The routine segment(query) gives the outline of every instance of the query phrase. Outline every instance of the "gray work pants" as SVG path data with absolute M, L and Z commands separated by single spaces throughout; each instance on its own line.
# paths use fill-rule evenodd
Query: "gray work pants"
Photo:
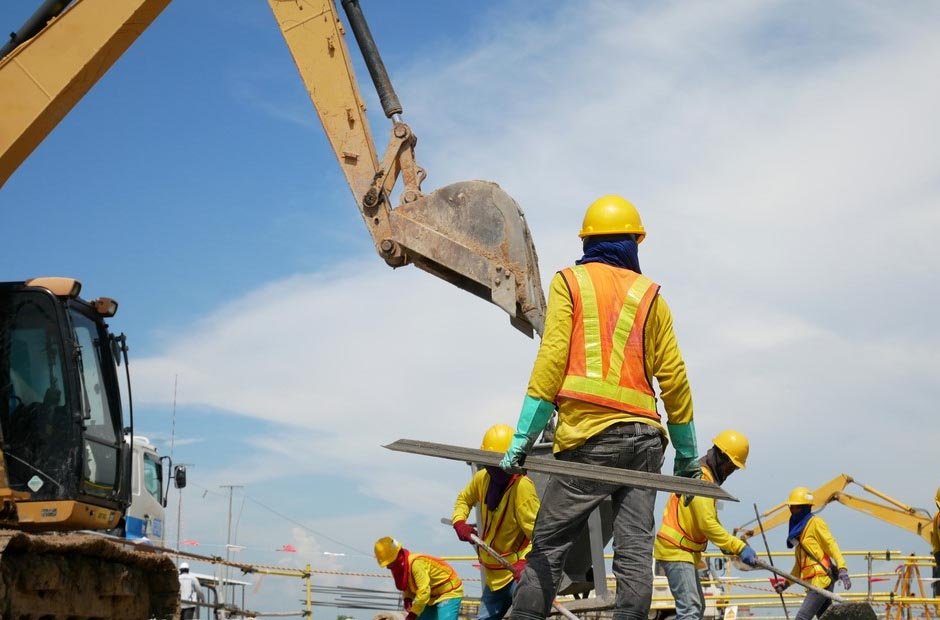
M 811 620 L 814 616 L 818 618 L 822 616 L 832 603 L 830 599 L 814 591 L 807 591 L 805 598 L 797 613 L 796 620 Z M 833 591 L 835 581 L 831 581 L 826 590 Z
M 612 499 L 614 552 L 613 571 L 617 583 L 614 620 L 647 620 L 652 594 L 652 561 L 655 491 L 601 483 L 580 479 L 551 477 L 542 498 L 532 538 L 532 548 L 513 599 L 512 618 L 516 620 L 542 620 L 548 615 L 559 584 L 565 559 L 575 540 L 585 526 L 590 513 L 607 497 Z M 656 473 L 660 472 L 664 451 L 664 441 L 657 428 L 641 423 L 621 423 L 610 427 L 576 448 L 555 454 L 558 460 L 593 464 Z
M 667 578 L 671 592 L 675 600 L 676 620 L 700 620 L 704 619 L 705 602 L 704 595 L 698 575 L 696 565 L 690 562 L 670 561 L 659 561 L 657 565 L 663 569 Z

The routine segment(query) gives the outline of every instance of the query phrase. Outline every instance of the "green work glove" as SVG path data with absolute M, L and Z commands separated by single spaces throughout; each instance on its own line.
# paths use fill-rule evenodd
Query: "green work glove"
M 697 447 L 694 422 L 690 422 L 683 424 L 667 424 L 669 435 L 676 452 L 673 475 L 691 478 L 701 478 L 702 476 Z
M 521 467 L 528 452 L 548 423 L 555 408 L 554 403 L 546 401 L 527 395 L 524 400 L 517 425 L 512 441 L 500 464 L 501 468 L 508 472 Z

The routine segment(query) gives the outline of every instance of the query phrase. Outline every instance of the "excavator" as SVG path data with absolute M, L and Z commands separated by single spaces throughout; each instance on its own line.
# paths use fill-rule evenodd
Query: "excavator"
M 133 438 L 132 403 L 125 419 L 117 368 L 123 363 L 131 404 L 126 337 L 112 333 L 106 321 L 115 315 L 119 303 L 108 297 L 84 300 L 78 280 L 61 277 L 37 277 L 0 285 L 0 528 L 0 617 L 58 619 L 168 618 L 178 613 L 178 584 L 174 565 L 166 556 L 119 545 L 104 538 L 78 534 L 78 530 L 110 530 L 119 525 L 129 505 Z M 497 184 L 484 181 L 463 181 L 426 193 L 422 188 L 426 173 L 415 157 L 416 135 L 402 119 L 402 109 L 357 0 L 341 2 L 390 124 L 388 144 L 380 159 L 370 131 L 340 17 L 333 0 L 267 0 L 381 259 L 393 268 L 413 265 L 492 303 L 509 314 L 511 324 L 528 336 L 542 332 L 545 308 L 535 249 L 522 209 Z M 0 50 L 0 186 L 161 13 L 171 0 L 46 0 Z M 398 205 L 391 204 L 399 178 Z
M 931 530 L 933 517 L 927 510 L 909 506 L 870 486 L 857 482 L 852 476 L 841 474 L 811 492 L 814 498 L 812 510 L 816 512 L 831 503 L 836 502 L 880 520 L 901 528 L 919 536 L 930 543 Z M 790 516 L 786 503 L 781 503 L 761 514 L 761 523 L 765 532 L 780 525 L 788 522 Z M 756 518 L 736 528 L 733 533 L 745 540 L 760 533 L 760 529 L 752 529 L 757 522 Z M 843 491 L 851 485 L 855 485 L 876 498 L 873 499 L 852 495 Z

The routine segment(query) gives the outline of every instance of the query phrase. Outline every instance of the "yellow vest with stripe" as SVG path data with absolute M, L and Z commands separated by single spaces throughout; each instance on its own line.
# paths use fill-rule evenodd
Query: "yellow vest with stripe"
M 443 560 L 429 555 L 414 553 L 410 553 L 408 560 L 409 564 L 408 585 L 402 597 L 413 599 L 411 611 L 420 616 L 427 606 L 432 606 L 442 601 L 463 596 L 463 586 L 462 581 L 453 568 Z M 416 576 L 418 570 L 427 575 L 429 590 L 423 592 Z
M 561 271 L 571 294 L 573 309 L 573 323 L 565 375 L 558 397 L 583 401 L 657 420 L 656 399 L 650 379 L 646 374 L 644 350 L 644 328 L 652 304 L 659 290 L 659 285 L 636 272 L 599 263 L 589 263 L 567 268 Z

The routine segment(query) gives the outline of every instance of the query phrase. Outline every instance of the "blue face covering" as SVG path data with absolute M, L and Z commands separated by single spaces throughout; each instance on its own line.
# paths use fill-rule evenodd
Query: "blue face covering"
M 799 510 L 790 516 L 789 525 L 789 529 L 787 537 L 787 547 L 792 548 L 796 546 L 797 542 L 805 527 L 813 515 L 808 505 L 806 506 L 801 506 Z
M 588 237 L 583 242 L 584 256 L 575 263 L 580 265 L 595 262 L 602 263 L 612 266 L 631 270 L 637 273 L 641 273 L 638 257 L 638 245 L 631 234 L 623 236 L 610 236 Z

